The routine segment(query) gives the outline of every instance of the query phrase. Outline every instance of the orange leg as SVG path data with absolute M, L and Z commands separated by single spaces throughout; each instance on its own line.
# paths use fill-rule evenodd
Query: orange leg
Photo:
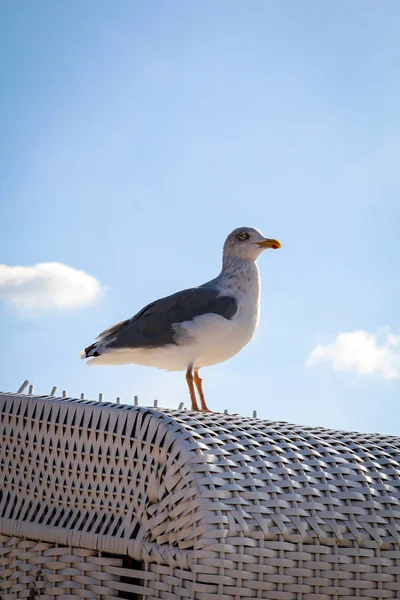
M 202 411 L 208 412 L 212 412 L 207 406 L 202 386 L 202 379 L 199 375 L 198 370 L 195 370 L 194 375 L 194 382 L 195 384 L 200 398 L 201 406 Z
M 195 390 L 193 380 L 194 382 L 193 371 L 193 367 L 191 366 L 187 368 L 186 376 L 186 380 L 188 385 L 190 397 L 191 399 L 191 410 L 194 411 L 199 411 L 199 408 L 197 402 Z

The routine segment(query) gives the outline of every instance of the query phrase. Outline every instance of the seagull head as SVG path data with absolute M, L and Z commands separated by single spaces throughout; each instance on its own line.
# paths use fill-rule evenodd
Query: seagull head
M 268 248 L 277 249 L 281 248 L 281 243 L 277 240 L 264 237 L 261 232 L 254 228 L 250 227 L 239 227 L 231 232 L 228 236 L 224 244 L 223 254 L 225 258 L 232 257 L 237 257 L 241 259 L 255 261 L 261 253 Z

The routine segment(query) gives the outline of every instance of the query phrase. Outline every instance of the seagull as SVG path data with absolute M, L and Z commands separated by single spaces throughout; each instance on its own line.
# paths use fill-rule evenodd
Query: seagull
M 240 227 L 229 233 L 223 247 L 222 270 L 217 277 L 199 286 L 183 290 L 149 304 L 131 318 L 117 323 L 99 334 L 94 343 L 85 348 L 79 355 L 93 365 L 110 365 L 135 364 L 154 367 L 170 371 L 185 371 L 191 402 L 191 410 L 199 411 L 195 388 L 198 394 L 202 411 L 211 412 L 207 405 L 199 373 L 199 369 L 228 360 L 244 348 L 253 337 L 258 326 L 260 307 L 260 274 L 256 262 L 259 255 L 268 248 L 277 249 L 282 246 L 278 240 L 264 237 L 257 229 L 250 227 Z

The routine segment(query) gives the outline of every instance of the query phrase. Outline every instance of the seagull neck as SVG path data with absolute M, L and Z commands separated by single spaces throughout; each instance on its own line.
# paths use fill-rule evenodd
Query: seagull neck
M 222 272 L 228 272 L 226 271 L 234 272 L 241 271 L 258 270 L 256 263 L 252 260 L 248 260 L 235 256 L 227 255 L 223 255 Z
M 220 281 L 224 283 L 228 287 L 233 288 L 237 287 L 244 292 L 247 292 L 254 288 L 257 292 L 259 289 L 259 271 L 255 261 L 245 260 L 238 257 L 224 256 L 222 270 L 219 276 Z

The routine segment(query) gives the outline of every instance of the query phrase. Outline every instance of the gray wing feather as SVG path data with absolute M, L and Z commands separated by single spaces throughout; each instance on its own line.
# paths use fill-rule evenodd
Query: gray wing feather
M 152 348 L 169 344 L 176 343 L 176 330 L 175 326 L 181 323 L 192 320 L 196 317 L 210 313 L 217 314 L 229 320 L 235 316 L 238 310 L 237 300 L 231 296 L 220 296 L 218 290 L 214 287 L 201 286 L 196 288 L 187 289 L 156 301 L 148 305 L 130 319 L 120 322 L 101 333 L 98 337 L 98 342 L 87 349 L 86 353 L 98 350 L 109 349 L 134 348 Z

